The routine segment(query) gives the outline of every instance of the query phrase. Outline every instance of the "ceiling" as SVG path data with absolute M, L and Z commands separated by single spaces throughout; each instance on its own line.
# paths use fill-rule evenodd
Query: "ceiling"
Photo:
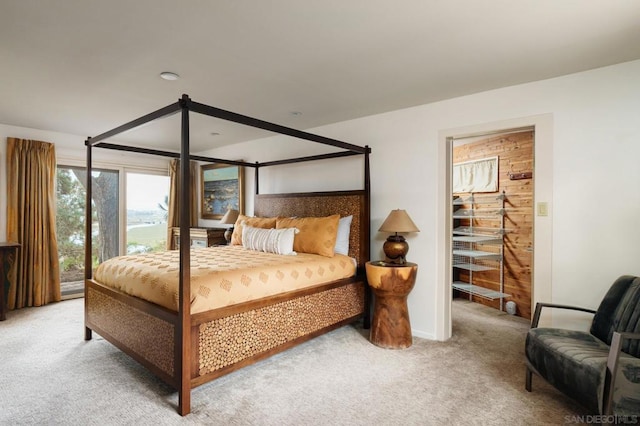
M 94 136 L 178 100 L 183 93 L 202 103 L 299 129 L 303 129 L 498 88 L 640 59 L 640 3 L 636 0 L 277 0 L 55 0 L 0 0 L 0 123 L 88 136 Z M 191 137 L 193 152 L 267 136 L 265 132 L 193 114 Z M 177 150 L 179 115 L 117 137 L 124 142 Z M 173 71 L 182 77 L 176 81 L 165 81 L 158 76 L 163 71 Z

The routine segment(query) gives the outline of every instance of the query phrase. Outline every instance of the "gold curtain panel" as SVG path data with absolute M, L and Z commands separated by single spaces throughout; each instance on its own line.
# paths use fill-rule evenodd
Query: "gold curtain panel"
M 7 303 L 9 309 L 43 305 L 61 299 L 55 213 L 55 187 L 56 162 L 54 145 L 46 142 L 13 138 L 7 138 L 7 240 L 21 243 L 21 248 L 17 257 L 10 281 Z

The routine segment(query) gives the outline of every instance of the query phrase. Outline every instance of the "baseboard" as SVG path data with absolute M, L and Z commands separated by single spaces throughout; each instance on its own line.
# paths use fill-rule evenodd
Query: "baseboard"
M 425 332 L 420 330 L 412 329 L 412 335 L 416 337 L 422 338 L 430 340 L 436 340 L 435 336 L 434 334 Z

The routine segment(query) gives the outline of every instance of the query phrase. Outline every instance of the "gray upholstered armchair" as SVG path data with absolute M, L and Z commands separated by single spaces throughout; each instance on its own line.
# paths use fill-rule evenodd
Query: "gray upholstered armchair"
M 532 372 L 540 375 L 559 390 L 581 403 L 595 414 L 640 415 L 640 277 L 622 276 L 616 280 L 606 294 L 597 311 L 569 306 L 537 303 L 531 327 L 526 338 L 525 352 L 527 364 L 525 388 L 531 392 Z M 537 328 L 543 307 L 578 310 L 595 314 L 589 333 L 555 328 Z

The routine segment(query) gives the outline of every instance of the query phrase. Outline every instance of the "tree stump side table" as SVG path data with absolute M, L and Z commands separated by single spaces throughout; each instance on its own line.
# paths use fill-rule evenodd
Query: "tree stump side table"
M 374 309 L 370 337 L 370 341 L 377 346 L 392 349 L 403 349 L 412 346 L 412 336 L 407 303 L 407 298 L 415 283 L 417 272 L 417 263 L 396 264 L 380 261 L 372 261 L 365 264 L 368 284 L 372 289 L 375 296 Z

